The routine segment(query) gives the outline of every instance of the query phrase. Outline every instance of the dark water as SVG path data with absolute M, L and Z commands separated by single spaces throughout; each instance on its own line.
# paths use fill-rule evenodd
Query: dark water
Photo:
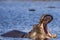
M 49 25 L 48 23 L 48 26 L 52 34 L 57 34 L 57 38 L 53 39 L 50 40 L 60 40 L 60 2 L 0 2 L 0 35 L 9 31 L 13 30 L 17 30 L 25 32 L 30 32 L 28 31 L 32 30 L 33 23 L 34 24 L 38 24 L 40 18 L 42 14 L 51 14 L 52 15 L 54 19 L 53 20 Z M 5 40 L 30 40 L 32 39 L 24 38 L 8 38 L 0 37 L 0 39 Z M 29 11 L 30 9 L 34 9 L 36 11 Z

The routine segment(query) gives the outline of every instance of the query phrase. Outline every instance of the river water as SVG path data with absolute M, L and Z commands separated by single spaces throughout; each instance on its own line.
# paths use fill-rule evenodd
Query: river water
M 59 25 L 60 21 L 60 2 L 56 1 L 54 2 L 50 1 L 52 2 L 37 2 L 39 1 L 35 2 L 32 1 L 28 2 L 30 1 L 20 2 L 15 2 L 17 1 L 13 2 L 9 2 L 5 1 L 6 2 L 0 2 L 0 35 L 7 32 L 10 31 L 14 30 L 18 30 L 23 32 L 27 32 L 27 33 L 32 30 L 33 27 L 31 27 L 35 24 L 38 24 L 39 20 L 41 16 L 41 15 L 46 14 L 50 14 L 54 17 L 53 18 L 52 22 L 48 24 L 48 28 L 49 28 L 51 33 L 53 34 L 57 34 L 57 38 L 53 39 L 50 40 L 60 40 L 60 23 Z M 5 38 L 7 37 L 2 37 L 0 36 L 0 39 L 3 40 L 32 40 L 28 38 L 7 38 L 9 37 Z M 34 11 L 29 10 L 31 9 L 34 9 Z

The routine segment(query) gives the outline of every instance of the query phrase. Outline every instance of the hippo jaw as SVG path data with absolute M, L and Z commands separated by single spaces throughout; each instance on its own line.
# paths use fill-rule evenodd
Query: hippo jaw
M 29 37 L 34 40 L 42 40 L 52 38 L 56 38 L 56 34 L 52 35 L 48 35 L 51 33 L 48 33 L 48 29 L 46 25 L 45 26 L 44 28 L 42 23 L 41 25 L 37 24 L 39 25 L 34 25 L 33 28 L 34 29 L 29 32 Z

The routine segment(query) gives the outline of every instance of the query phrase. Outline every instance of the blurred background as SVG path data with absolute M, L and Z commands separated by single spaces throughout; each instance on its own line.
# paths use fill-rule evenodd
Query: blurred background
M 52 22 L 48 24 L 48 28 L 49 28 L 52 34 L 57 34 L 57 38 L 53 39 L 49 39 L 52 40 L 60 40 L 60 0 L 0 0 L 0 35 L 4 33 L 9 32 L 7 31 L 17 30 L 28 33 L 30 31 L 34 28 L 32 27 L 34 24 L 38 24 L 40 17 L 44 14 L 49 14 L 53 16 L 53 18 Z M 0 36 L 0 39 L 3 40 L 32 40 L 28 38 L 7 38 L 9 37 L 5 38 L 7 37 L 2 37 Z

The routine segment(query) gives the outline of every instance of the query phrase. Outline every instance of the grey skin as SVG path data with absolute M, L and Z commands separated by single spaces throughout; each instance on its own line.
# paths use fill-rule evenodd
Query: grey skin
M 56 34 L 54 34 L 52 35 L 47 27 L 47 24 L 51 22 L 53 19 L 53 17 L 51 15 L 47 14 L 44 15 L 43 14 L 40 20 L 39 24 L 37 24 L 33 25 L 33 29 L 28 33 L 23 32 L 15 30 L 2 34 L 1 36 L 6 37 L 11 37 L 16 38 L 14 37 L 19 38 L 17 37 L 22 38 L 31 38 L 33 40 L 48 40 L 50 38 L 56 38 Z

